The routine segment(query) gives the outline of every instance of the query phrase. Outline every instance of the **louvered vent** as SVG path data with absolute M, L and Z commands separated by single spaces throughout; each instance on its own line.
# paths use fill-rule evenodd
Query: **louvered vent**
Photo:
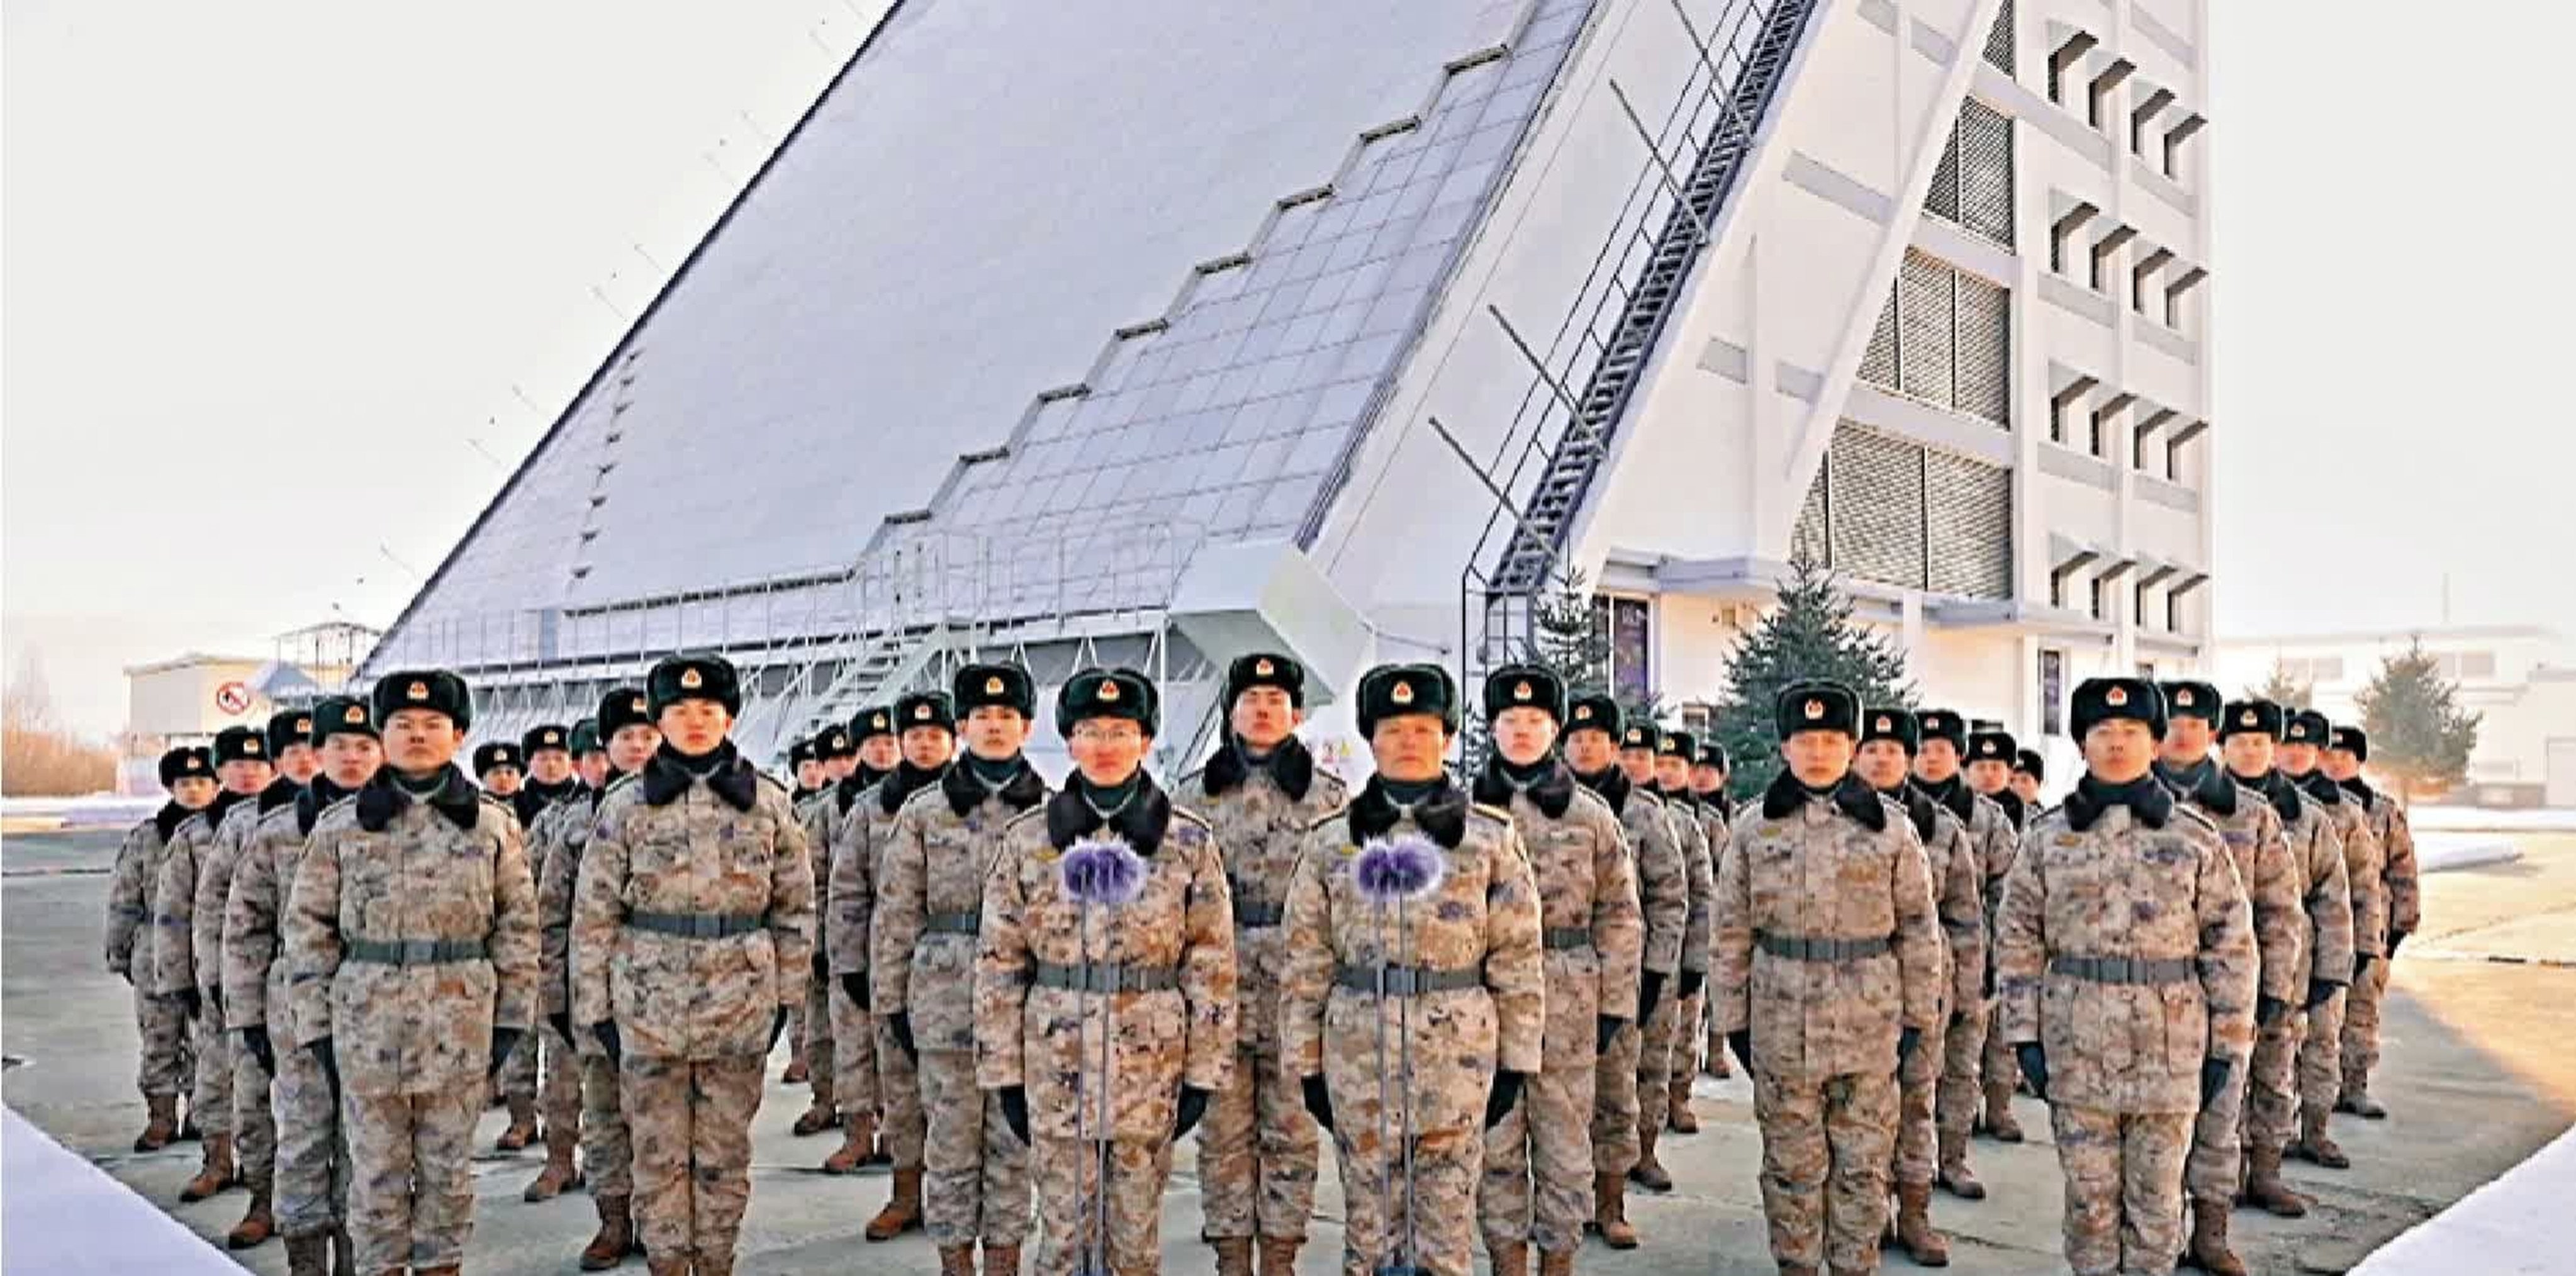
M 1917 252 L 1907 253 L 1897 287 L 1898 319 L 1899 388 L 1905 393 L 1943 407 L 1954 406 L 1952 384 L 1952 272 L 1942 261 Z
M 1984 59 L 2009 76 L 2016 72 L 2015 7 L 2014 0 L 2003 0 L 1985 46 Z
M 1989 599 L 2010 598 L 2012 589 L 2012 554 L 2011 485 L 2009 471 L 1944 452 L 1926 450 L 1927 587 L 1934 592 Z
M 1845 421 L 1839 424 L 1818 475 L 1805 495 L 1789 550 L 1859 579 L 1961 597 L 2002 599 L 2012 597 L 2012 496 L 2009 470 L 1918 444 Z
M 1961 274 L 1955 280 L 1955 406 L 1961 412 L 2007 428 L 2010 420 L 2010 295 L 2007 289 L 1976 276 Z
M 1839 570 L 1873 580 L 1919 586 L 1923 576 L 1924 552 L 1922 448 L 1891 437 L 1848 425 L 1837 428 L 1830 482 L 1832 563 Z
M 1898 389 L 1897 318 L 1895 298 L 1892 292 L 1876 319 L 1871 340 L 1865 352 L 1859 375 L 1863 381 L 1891 390 Z
M 1879 316 L 1860 368 L 1861 381 L 2010 428 L 2010 290 L 1919 251 L 1909 251 L 1892 296 Z
M 1803 500 L 1799 517 L 1792 533 L 1791 558 L 1831 566 L 1831 546 L 1828 529 L 1828 489 L 1833 463 L 1830 448 Z
M 2015 246 L 2013 126 L 2009 118 L 1972 98 L 1963 103 L 1953 140 L 1957 181 L 1956 211 L 1947 215 L 1973 233 L 1989 239 L 2009 249 Z

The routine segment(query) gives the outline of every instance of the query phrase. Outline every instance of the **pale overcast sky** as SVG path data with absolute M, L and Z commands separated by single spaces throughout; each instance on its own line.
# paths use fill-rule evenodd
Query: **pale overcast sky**
M 0 14 L 0 151 L 5 151 L 0 593 L 9 665 L 39 650 L 64 713 L 82 730 L 113 731 L 125 714 L 120 666 L 196 648 L 266 655 L 265 634 L 341 614 L 379 625 L 393 617 L 678 259 L 863 34 L 882 0 L 747 0 L 726 6 L 469 0 L 430 11 L 316 2 L 223 5 L 12 0 Z M 2517 5 L 2517 24 L 2369 21 L 2351 4 L 2212 2 L 2214 261 L 2219 626 L 2234 633 L 2437 623 L 2446 570 L 2454 620 L 2576 625 L 2576 573 L 2556 557 L 2576 545 L 2576 441 L 2553 374 L 2568 362 L 2576 268 L 2553 238 L 2576 185 L 2563 155 L 2561 50 L 2576 26 L 2556 8 Z

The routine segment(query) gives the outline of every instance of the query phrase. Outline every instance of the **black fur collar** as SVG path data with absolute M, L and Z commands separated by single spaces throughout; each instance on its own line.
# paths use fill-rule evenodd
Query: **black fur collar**
M 717 797 L 737 811 L 749 811 L 755 803 L 759 780 L 756 770 L 740 757 L 732 741 L 727 739 L 705 759 L 690 759 L 665 742 L 641 771 L 642 800 L 650 806 L 664 806 L 679 798 L 701 774 Z
M 2261 794 L 2273 807 L 2286 829 L 2299 818 L 2301 807 L 2296 786 L 2280 771 L 2274 769 L 2252 778 L 2231 774 L 2230 778 L 2240 786 Z
M 887 816 L 893 816 L 911 796 L 922 789 L 940 782 L 949 768 L 945 767 L 927 770 L 916 767 L 908 761 L 899 763 L 897 770 L 883 779 L 876 788 L 880 811 Z
M 1895 790 L 1881 790 L 1883 797 L 1905 809 L 1921 841 L 1928 847 L 1935 834 L 1939 807 L 1909 784 L 1900 784 Z
M 1599 777 L 1586 777 L 1574 772 L 1574 778 L 1608 803 L 1615 814 L 1622 815 L 1634 787 L 1622 766 L 1613 761 Z
M 2008 787 L 1989 796 L 2003 809 L 2010 820 L 2014 830 L 2017 834 L 2025 828 L 2031 813 L 2030 808 Z
M 1717 810 L 1722 819 L 1732 822 L 1734 814 L 1734 804 L 1727 799 L 1723 789 L 1702 793 L 1694 789 L 1694 795 L 1700 807 Z
M 524 829 L 533 826 L 536 819 L 548 806 L 576 795 L 581 787 L 577 778 L 552 784 L 530 780 L 524 783 L 520 789 L 509 798 L 510 806 Z
M 1424 832 L 1445 849 L 1455 850 L 1463 841 L 1468 799 L 1444 770 L 1436 789 L 1410 809 L 1414 819 Z M 1404 811 L 1386 794 L 1381 776 L 1373 775 L 1350 807 L 1348 820 L 1355 845 L 1382 836 L 1396 824 Z
M 1973 828 L 1974 822 L 1976 793 L 1965 784 L 1962 777 L 1954 775 L 1949 779 L 1937 784 L 1910 778 L 1909 783 L 1929 798 L 1950 810 L 1964 827 Z
M 940 787 L 954 814 L 962 818 L 989 796 L 995 796 L 1016 812 L 1025 812 L 1047 797 L 1046 783 L 1022 757 L 1011 779 L 997 789 L 987 789 L 962 759 L 948 766 L 939 778 Z
M 160 838 L 165 845 L 169 842 L 178 826 L 196 811 L 182 806 L 174 800 L 165 802 L 151 818 Z
M 2292 782 L 2320 804 L 2330 808 L 2340 805 L 2345 800 L 2343 789 L 2320 769 L 2316 769 L 2301 777 L 2295 777 Z
M 1314 759 L 1299 737 L 1290 735 L 1260 764 L 1290 801 L 1302 801 L 1310 790 L 1314 776 Z M 1252 773 L 1253 765 L 1236 738 L 1231 737 L 1210 757 L 1202 772 L 1202 782 L 1210 796 L 1220 795 L 1240 785 Z
M 1570 769 L 1559 760 L 1551 760 L 1552 764 L 1524 792 L 1548 819 L 1561 819 L 1572 803 L 1575 781 Z M 1520 791 L 1502 774 L 1499 756 L 1489 759 L 1474 781 L 1472 792 L 1476 802 L 1508 810 L 1513 796 Z
M 303 789 L 296 798 L 296 816 L 299 833 L 309 835 L 322 812 L 351 795 L 351 791 L 340 788 L 324 774 L 317 774 L 311 784 Z
M 2340 787 L 2360 804 L 2365 812 L 2374 812 L 2378 796 L 2374 788 L 2361 776 L 2357 775 L 2350 779 L 2339 782 Z
M 2206 758 L 2188 768 L 2174 768 L 2161 761 L 2155 762 L 2155 775 L 2175 796 L 2188 798 L 2221 818 L 2232 817 L 2238 809 L 2238 787 L 2215 762 Z
M 303 790 L 303 786 L 280 776 L 263 789 L 257 797 L 257 814 L 264 815 L 273 810 L 293 802 Z
M 209 805 L 195 813 L 204 817 L 210 833 L 221 827 L 223 821 L 234 806 L 255 796 L 239 794 L 229 789 L 221 789 Z
M 1168 798 L 1148 774 L 1138 774 L 1138 790 L 1113 814 L 1104 818 L 1084 795 L 1078 776 L 1047 801 L 1045 816 L 1050 843 L 1060 852 L 1072 846 L 1074 842 L 1105 827 L 1126 843 L 1140 856 L 1150 858 L 1156 854 L 1168 830 L 1173 808 Z
M 390 766 L 383 767 L 356 793 L 359 826 L 370 832 L 381 832 L 394 817 L 417 800 L 426 800 L 432 808 L 462 830 L 473 830 L 480 815 L 481 791 L 469 780 L 462 769 L 451 763 L 442 772 L 439 787 L 422 799 L 416 798 L 396 780 L 396 774 Z
M 849 774 L 833 784 L 834 797 L 839 813 L 846 815 L 856 801 L 864 792 L 893 777 L 894 772 L 880 772 L 862 762 Z
M 1875 832 L 1884 830 L 1887 825 L 1887 810 L 1877 791 L 1848 770 L 1828 796 L 1836 808 Z M 1780 820 L 1798 809 L 1811 797 L 1793 773 L 1784 768 L 1764 792 L 1763 811 L 1765 819 Z
M 2150 775 L 2128 785 L 2112 785 L 2097 780 L 2089 773 L 2081 778 L 2063 806 L 2070 827 L 2078 832 L 2087 831 L 2111 806 L 2127 806 L 2138 822 L 2152 829 L 2162 829 L 2171 817 L 2174 807 L 2174 796 L 2167 786 Z

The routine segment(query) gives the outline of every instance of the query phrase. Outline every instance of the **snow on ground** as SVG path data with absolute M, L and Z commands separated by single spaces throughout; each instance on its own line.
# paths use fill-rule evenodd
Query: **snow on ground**
M 91 1163 L 60 1145 L 10 1109 L 0 1109 L 0 1233 L 5 1233 L 8 1270 L 69 1276 L 147 1272 L 169 1276 L 225 1273 L 240 1276 L 242 1269 L 159 1209 Z
M 2428 805 L 2418 805 L 2408 809 L 2410 824 L 2420 834 L 2427 830 L 2494 832 L 2576 832 L 2576 808 L 2495 809 Z
M 2522 856 L 2511 835 L 2481 832 L 2419 832 L 2415 836 L 2419 872 L 2433 872 L 2462 869 L 2514 861 Z
M 2400 1235 L 2356 1268 L 2352 1276 L 2454 1276 L 2460 1272 L 2488 1276 L 2567 1271 L 2568 1255 L 2576 1250 L 2576 1212 L 2567 1208 L 2576 1198 L 2576 1131 L 2572 1131 L 2428 1221 Z

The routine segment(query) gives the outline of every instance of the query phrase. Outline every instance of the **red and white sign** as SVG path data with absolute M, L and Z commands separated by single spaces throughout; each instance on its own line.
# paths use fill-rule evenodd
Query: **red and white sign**
M 227 715 L 237 716 L 246 713 L 252 705 L 252 693 L 243 681 L 235 680 L 222 683 L 215 691 L 214 702 L 219 711 Z

